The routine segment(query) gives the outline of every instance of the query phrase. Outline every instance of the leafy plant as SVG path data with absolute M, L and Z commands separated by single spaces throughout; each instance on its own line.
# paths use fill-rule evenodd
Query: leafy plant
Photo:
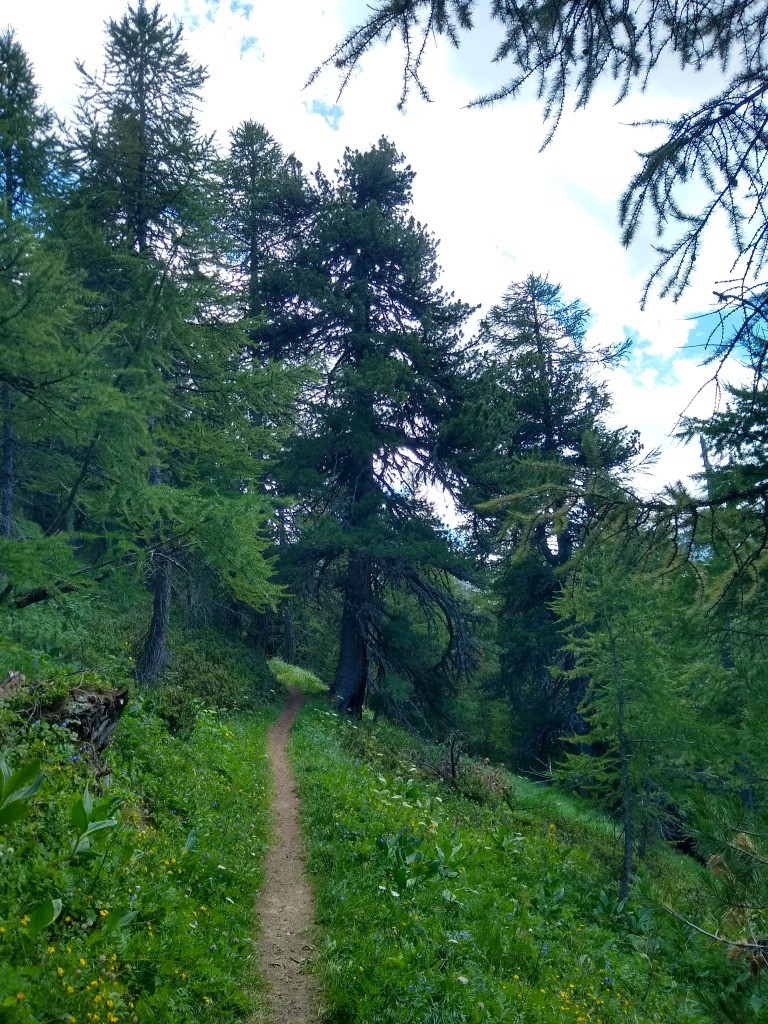
M 3 753 L 0 757 L 0 826 L 20 821 L 29 813 L 32 800 L 39 790 L 43 781 L 40 761 L 34 761 L 14 772 L 9 769 Z

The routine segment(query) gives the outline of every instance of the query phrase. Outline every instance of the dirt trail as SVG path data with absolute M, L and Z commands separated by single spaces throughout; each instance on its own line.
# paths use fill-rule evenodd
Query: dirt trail
M 305 854 L 299 828 L 299 799 L 293 774 L 288 761 L 287 746 L 290 728 L 306 697 L 291 687 L 288 703 L 270 731 L 268 749 L 272 773 L 273 802 L 272 845 L 266 859 L 265 876 L 257 907 L 261 922 L 261 968 L 270 985 L 270 1001 L 275 1024 L 316 1024 L 319 1020 L 319 995 L 316 980 L 303 969 L 311 950 L 310 931 L 314 921 L 314 900 L 306 877 Z

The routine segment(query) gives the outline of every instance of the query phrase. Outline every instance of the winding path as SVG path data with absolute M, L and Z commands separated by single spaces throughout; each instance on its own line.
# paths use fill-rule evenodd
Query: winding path
M 276 1024 L 316 1024 L 319 1020 L 319 994 L 315 979 L 303 969 L 311 951 L 311 929 L 314 922 L 314 900 L 306 875 L 304 850 L 299 823 L 299 799 L 293 774 L 287 756 L 288 739 L 291 726 L 306 698 L 295 688 L 290 688 L 289 699 L 282 713 L 270 730 L 268 750 L 271 765 L 273 801 L 272 844 L 266 859 L 264 884 L 261 889 L 257 907 L 261 922 L 260 943 L 262 971 L 269 983 L 272 1016 Z

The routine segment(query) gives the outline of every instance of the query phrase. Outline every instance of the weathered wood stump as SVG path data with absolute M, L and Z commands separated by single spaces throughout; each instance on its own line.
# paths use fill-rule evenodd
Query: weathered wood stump
M 0 684 L 0 700 L 15 697 L 27 698 L 37 717 L 50 724 L 69 728 L 96 753 L 103 751 L 109 744 L 129 699 L 129 691 L 112 688 L 103 690 L 85 687 L 76 687 L 64 696 L 46 703 L 38 685 L 27 681 L 23 674 L 11 671 Z

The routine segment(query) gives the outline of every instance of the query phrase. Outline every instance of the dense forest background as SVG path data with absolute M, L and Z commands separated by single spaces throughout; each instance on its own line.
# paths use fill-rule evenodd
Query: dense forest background
M 107 27 L 103 71 L 80 68 L 81 100 L 66 124 L 39 104 L 33 71 L 11 29 L 0 35 L 0 615 L 9 651 L 76 600 L 97 606 L 106 594 L 130 593 L 136 616 L 130 656 L 136 686 L 170 694 L 177 718 L 183 718 L 185 668 L 170 640 L 173 629 L 201 639 L 214 627 L 256 651 L 308 667 L 330 683 L 336 709 L 359 717 L 367 708 L 454 750 L 456 745 L 595 800 L 618 818 L 624 841 L 619 893 L 626 897 L 639 860 L 662 838 L 723 866 L 713 877 L 725 916 L 720 942 L 764 958 L 766 763 L 766 545 L 768 541 L 764 295 L 759 288 L 723 295 L 724 329 L 712 345 L 713 372 L 735 359 L 749 371 L 749 384 L 728 388 L 709 419 L 680 419 L 680 435 L 701 440 L 702 470 L 695 492 L 675 484 L 652 500 L 635 494 L 632 475 L 642 455 L 633 427 L 609 428 L 604 370 L 624 354 L 589 344 L 589 310 L 543 273 L 512 283 L 478 325 L 473 308 L 441 289 L 436 242 L 411 211 L 413 171 L 390 139 L 346 154 L 334 173 L 308 173 L 260 123 L 243 122 L 224 144 L 201 134 L 195 115 L 206 74 L 184 52 L 182 31 L 142 2 Z M 659 265 L 666 288 L 683 288 L 696 253 L 693 223 Z M 643 201 L 673 200 L 676 180 L 656 187 L 650 175 L 625 197 L 625 227 L 630 236 Z M 760 263 L 765 226 L 742 251 Z M 721 126 L 734 112 L 721 101 Z

